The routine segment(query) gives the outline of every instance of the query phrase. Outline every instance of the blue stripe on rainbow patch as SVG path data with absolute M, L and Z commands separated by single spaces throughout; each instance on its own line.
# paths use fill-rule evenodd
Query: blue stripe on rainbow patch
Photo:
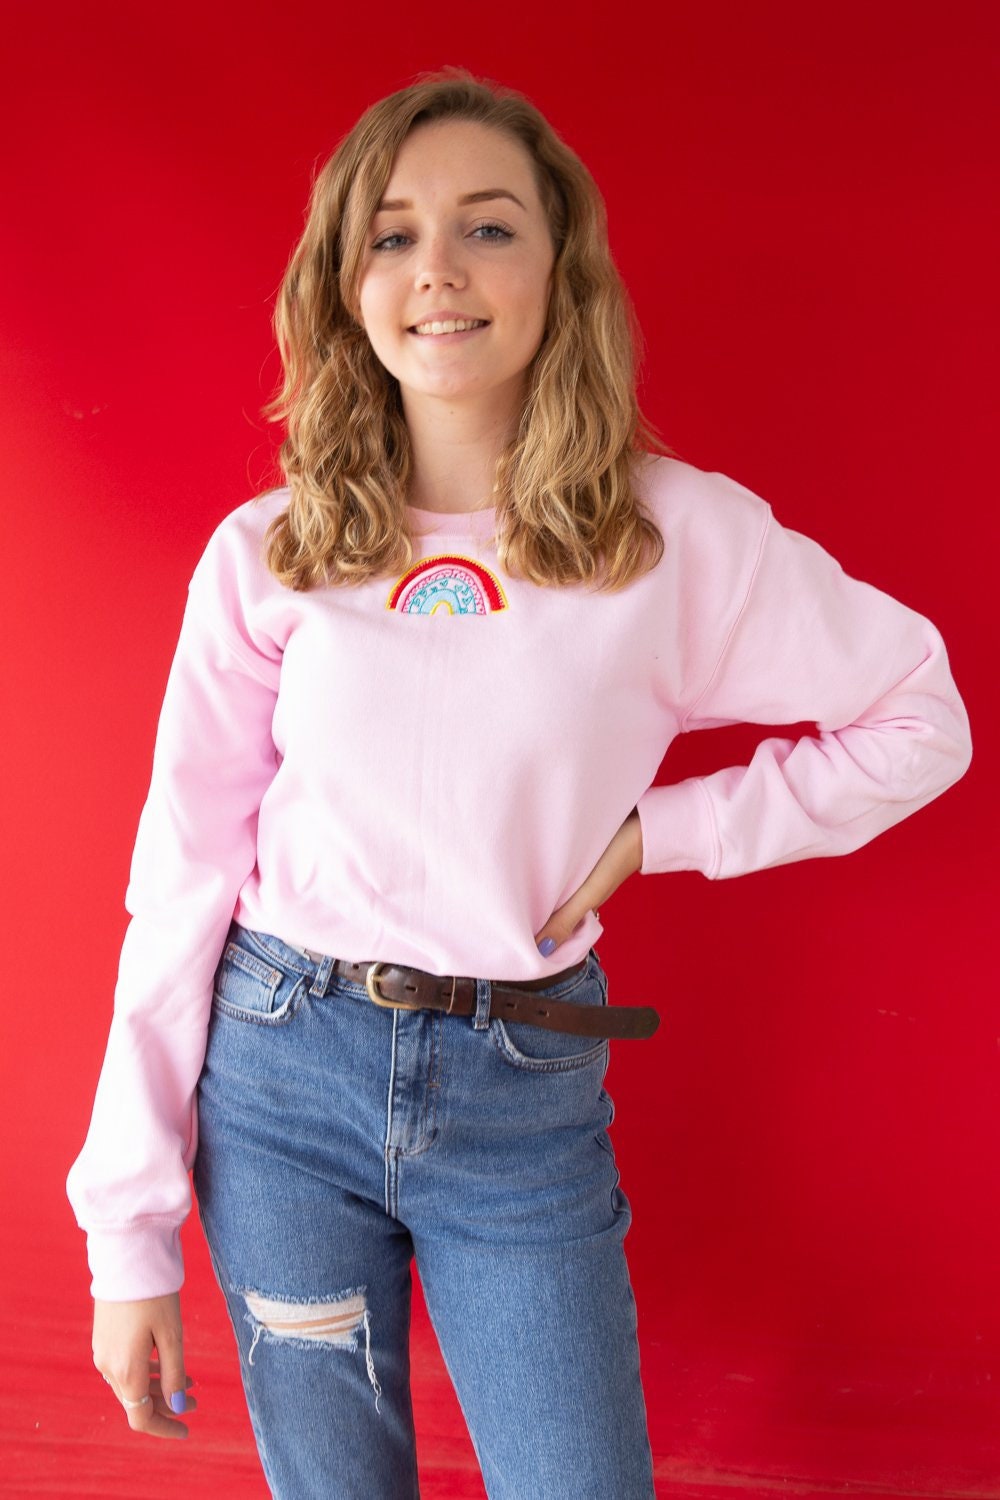
M 385 607 L 403 612 L 428 615 L 436 613 L 485 615 L 507 608 L 507 601 L 497 578 L 477 560 L 457 554 L 440 554 L 422 559 L 398 579 L 389 596 Z

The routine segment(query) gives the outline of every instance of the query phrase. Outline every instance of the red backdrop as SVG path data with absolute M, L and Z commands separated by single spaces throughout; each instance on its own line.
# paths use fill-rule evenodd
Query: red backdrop
M 607 198 L 613 248 L 645 330 L 644 407 L 683 459 L 730 474 L 768 498 L 782 523 L 815 536 L 851 571 L 926 614 L 941 628 L 972 717 L 976 756 L 967 778 L 937 802 L 859 853 L 712 884 L 698 875 L 634 877 L 603 908 L 612 1002 L 655 1002 L 664 1020 L 653 1041 L 615 1044 L 607 1084 L 616 1101 L 615 1147 L 636 1218 L 628 1240 L 659 1473 L 735 1468 L 810 1402 L 806 1348 L 848 1359 L 857 1392 L 872 1368 L 906 1373 L 898 1456 L 928 1489 L 988 1483 L 990 1363 L 999 1348 L 995 953 L 985 940 L 993 896 L 995 691 L 985 646 L 996 550 L 992 438 L 998 246 L 992 192 L 996 41 L 989 6 L 664 4 L 654 21 L 584 3 L 551 15 L 529 5 L 434 15 L 388 0 L 376 9 L 244 2 L 239 10 L 178 0 L 169 7 L 41 5 L 14 9 L 5 97 L 2 398 L 6 563 L 3 580 L 5 977 L 6 1287 L 17 1295 L 4 1421 L 20 1494 L 82 1443 L 100 1494 L 139 1494 L 136 1475 L 184 1471 L 188 1495 L 218 1494 L 227 1474 L 252 1475 L 223 1318 L 194 1224 L 188 1228 L 188 1364 L 220 1371 L 194 1443 L 176 1451 L 125 1435 L 89 1362 L 88 1273 L 62 1185 L 85 1132 L 110 1016 L 132 842 L 148 784 L 156 719 L 192 567 L 219 518 L 268 483 L 276 434 L 258 414 L 278 375 L 268 316 L 287 255 L 301 228 L 311 173 L 367 104 L 425 69 L 455 62 L 524 90 L 586 161 Z M 782 1473 L 830 1478 L 839 1454 L 831 1385 L 803 1410 Z M 732 728 L 679 741 L 659 773 L 666 781 L 746 758 L 759 734 Z M 717 1399 L 683 1406 L 697 1351 L 721 1347 Z M 919 1435 L 937 1422 L 945 1457 L 935 1469 Z M 862 1460 L 839 1478 L 898 1482 L 899 1467 L 864 1473 Z M 753 1376 L 732 1361 L 754 1348 Z M 233 1450 L 209 1462 L 222 1432 Z

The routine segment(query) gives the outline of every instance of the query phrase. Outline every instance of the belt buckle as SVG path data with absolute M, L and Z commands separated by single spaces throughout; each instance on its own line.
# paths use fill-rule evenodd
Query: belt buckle
M 410 1010 L 418 1010 L 423 1008 L 419 1002 L 415 1002 L 403 1000 L 393 1000 L 382 996 L 377 990 L 378 978 L 378 970 L 389 965 L 383 962 L 375 962 L 368 967 L 365 978 L 365 986 L 369 997 L 374 1003 L 382 1008 L 392 1008 Z

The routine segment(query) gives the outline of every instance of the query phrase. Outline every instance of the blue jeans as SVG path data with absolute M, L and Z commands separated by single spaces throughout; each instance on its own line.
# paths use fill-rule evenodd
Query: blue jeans
M 199 1140 L 194 1176 L 201 1219 L 237 1340 L 245 1394 L 263 1468 L 276 1500 L 408 1500 L 419 1495 L 409 1373 L 410 1261 L 415 1256 L 430 1317 L 492 1500 L 651 1500 L 655 1493 L 640 1370 L 636 1312 L 623 1245 L 632 1218 L 607 1132 L 615 1107 L 604 1087 L 609 1043 L 488 1017 L 490 980 L 478 978 L 476 1016 L 380 1008 L 361 985 L 330 973 L 332 961 L 233 923 L 217 972 L 207 1054 L 198 1090 Z M 541 992 L 582 1004 L 607 1005 L 607 978 L 592 948 L 583 969 Z

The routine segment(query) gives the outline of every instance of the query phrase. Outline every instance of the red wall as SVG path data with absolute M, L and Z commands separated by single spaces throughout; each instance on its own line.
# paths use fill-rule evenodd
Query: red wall
M 650 1370 L 660 1330 L 745 1331 L 863 1346 L 981 1352 L 999 1345 L 995 954 L 985 938 L 993 904 L 995 691 L 987 656 L 995 573 L 996 236 L 992 6 L 666 4 L 654 21 L 584 3 L 550 15 L 530 6 L 424 12 L 391 0 L 377 9 L 255 3 L 236 10 L 182 0 L 159 12 L 137 5 L 19 7 L 10 28 L 5 137 L 0 376 L 6 558 L 3 589 L 5 977 L 10 1006 L 2 1066 L 9 1158 L 30 1254 L 14 1254 L 7 1278 L 27 1294 L 54 1281 L 79 1315 L 87 1269 L 61 1184 L 85 1131 L 111 1007 L 132 841 L 148 782 L 156 718 L 192 566 L 218 519 L 265 484 L 275 435 L 258 414 L 278 375 L 268 316 L 287 253 L 300 230 L 311 172 L 368 103 L 428 68 L 457 62 L 526 91 L 589 165 L 608 201 L 613 247 L 646 333 L 643 404 L 681 458 L 731 475 L 770 499 L 781 522 L 817 537 L 851 571 L 928 615 L 942 631 L 971 714 L 977 755 L 965 780 L 936 803 L 859 853 L 712 884 L 698 875 L 634 877 L 602 910 L 612 1002 L 656 1002 L 664 1022 L 652 1042 L 616 1044 L 609 1076 L 619 1162 L 636 1217 L 628 1243 Z M 660 773 L 667 780 L 746 758 L 756 734 L 732 728 L 678 742 Z

